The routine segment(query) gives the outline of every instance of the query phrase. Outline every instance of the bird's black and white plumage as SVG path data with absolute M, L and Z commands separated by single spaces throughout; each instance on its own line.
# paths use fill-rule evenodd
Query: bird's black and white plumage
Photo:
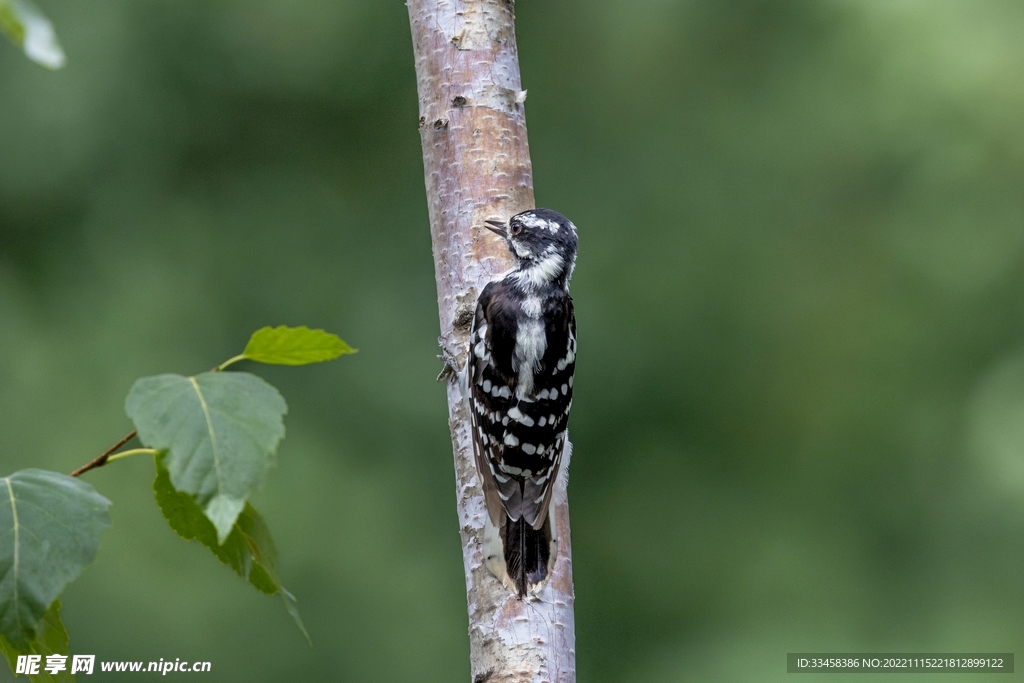
M 510 274 L 485 286 L 477 301 L 470 342 L 468 373 L 476 464 L 482 480 L 489 517 L 487 565 L 522 598 L 548 577 L 556 555 L 553 514 L 549 514 L 555 483 L 568 458 L 567 422 L 571 405 L 576 352 L 576 334 L 573 304 L 567 288 L 576 260 L 577 236 L 575 226 L 561 214 L 547 209 L 532 209 L 513 216 L 506 224 L 488 220 L 490 230 L 504 237 L 517 265 Z

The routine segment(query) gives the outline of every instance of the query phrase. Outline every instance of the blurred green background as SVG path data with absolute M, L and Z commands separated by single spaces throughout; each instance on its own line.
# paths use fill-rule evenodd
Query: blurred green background
M 519 0 L 517 24 L 538 202 L 568 214 L 580 228 L 581 252 L 573 285 L 580 341 L 573 433 L 572 502 L 579 679 L 597 682 L 783 680 L 788 651 L 1024 651 L 1024 5 L 1016 1 L 802 0 Z M 86 475 L 115 504 L 97 561 L 63 595 L 72 651 L 108 660 L 209 659 L 208 681 L 468 681 L 467 621 L 444 390 L 437 382 L 437 320 L 408 19 L 403 3 L 356 0 L 50 0 L 44 4 L 68 52 L 68 67 L 51 74 L 0 42 L 0 470 L 39 466 L 69 472 L 131 429 L 122 402 L 134 378 L 164 372 L 197 373 L 239 352 L 251 331 L 266 324 L 308 324 L 337 332 L 361 353 L 321 367 L 253 369 L 279 387 L 289 402 L 288 433 L 268 485 L 255 501 L 276 535 L 285 584 L 295 593 L 316 646 L 310 649 L 277 600 L 256 594 L 202 548 L 174 536 L 151 500 L 152 463 L 138 457 Z

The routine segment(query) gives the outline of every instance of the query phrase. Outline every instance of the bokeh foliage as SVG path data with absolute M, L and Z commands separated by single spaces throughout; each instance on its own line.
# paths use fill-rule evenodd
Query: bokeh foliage
M 1024 98 L 1024 7 L 1012 2 L 668 0 L 519 1 L 518 28 L 538 201 L 568 214 L 581 229 L 581 254 L 573 285 L 580 335 L 571 488 L 580 680 L 597 681 L 782 680 L 787 651 L 1015 651 L 1024 643 L 1024 136 L 1020 124 Z M 54 0 L 42 6 L 60 31 L 69 65 L 51 75 L 0 43 L 0 467 L 72 470 L 128 430 L 121 399 L 137 376 L 209 366 L 232 353 L 256 326 L 301 323 L 338 330 L 361 352 L 341 365 L 260 371 L 290 399 L 289 432 L 266 490 L 255 497 L 280 549 L 279 574 L 295 594 L 316 647 L 311 649 L 273 599 L 260 600 L 195 544 L 182 547 L 152 504 L 149 459 L 137 457 L 85 476 L 115 503 L 97 562 L 61 596 L 73 652 L 108 659 L 210 659 L 212 680 L 452 681 L 468 677 L 468 640 L 443 387 L 435 383 L 437 323 L 407 17 L 402 3 L 311 0 L 112 0 L 87 4 Z
M 28 58 L 41 65 L 51 69 L 59 69 L 64 65 L 65 57 L 51 22 L 31 0 L 0 0 L 0 35 L 4 35 L 13 44 L 21 48 Z

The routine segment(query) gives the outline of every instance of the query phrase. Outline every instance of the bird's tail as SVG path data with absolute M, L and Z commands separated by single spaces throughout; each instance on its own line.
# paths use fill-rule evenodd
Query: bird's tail
M 541 529 L 534 529 L 522 515 L 516 522 L 506 518 L 504 545 L 504 556 L 507 573 L 520 598 L 525 597 L 530 587 L 539 584 L 548 577 L 552 555 L 551 515 L 547 515 Z

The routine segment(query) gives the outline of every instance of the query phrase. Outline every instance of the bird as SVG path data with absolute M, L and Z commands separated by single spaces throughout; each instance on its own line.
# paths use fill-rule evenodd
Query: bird
M 560 476 L 564 479 L 571 453 L 567 425 L 572 402 L 577 345 L 575 315 L 568 285 L 576 263 L 578 237 L 575 225 L 557 211 L 540 208 L 519 212 L 506 222 L 487 220 L 483 226 L 503 239 L 515 262 L 510 273 L 487 284 L 478 295 L 471 330 L 467 369 L 474 459 L 482 484 L 487 512 L 484 533 L 484 554 L 486 567 L 522 599 L 540 590 L 551 573 L 557 553 L 557 531 L 554 524 L 553 493 Z

